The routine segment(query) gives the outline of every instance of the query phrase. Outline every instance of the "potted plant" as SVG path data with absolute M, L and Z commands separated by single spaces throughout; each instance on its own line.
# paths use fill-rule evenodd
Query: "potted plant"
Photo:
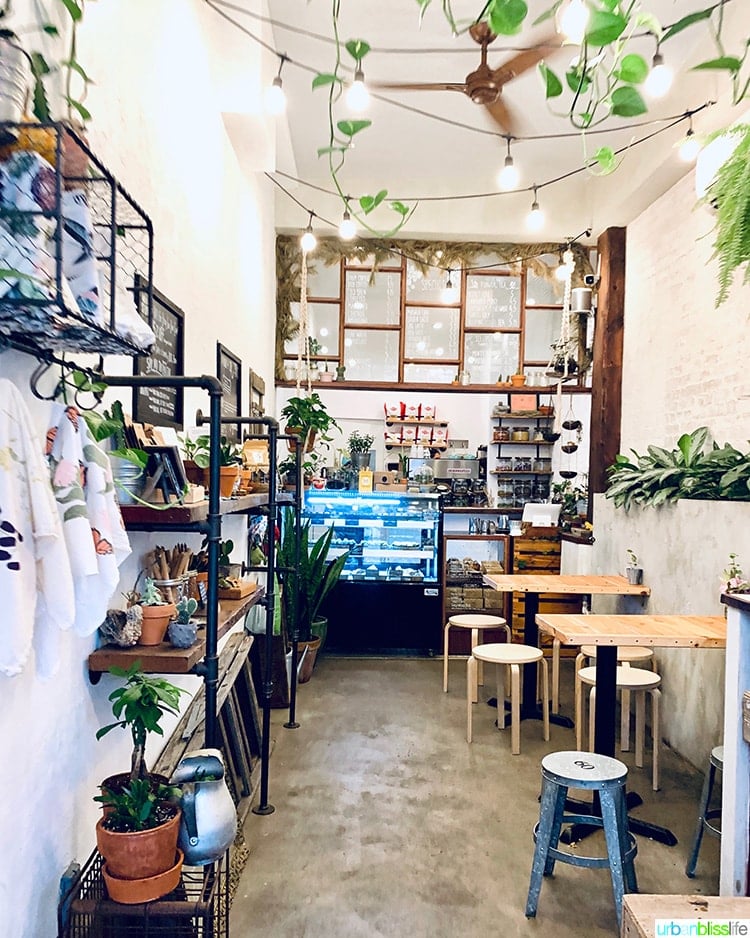
M 171 644 L 176 647 L 183 648 L 191 647 L 197 639 L 198 622 L 192 618 L 198 607 L 198 602 L 194 597 L 182 596 L 176 604 L 176 618 L 171 621 L 168 626 L 168 633 Z
M 187 432 L 183 434 L 178 434 L 178 438 L 183 454 L 183 464 L 188 482 L 195 485 L 201 485 L 203 482 L 203 468 L 199 466 L 195 459 L 196 455 L 200 448 L 198 441 L 191 438 Z
M 370 462 L 370 454 L 374 439 L 373 435 L 361 433 L 357 430 L 353 430 L 348 437 L 348 446 L 350 458 L 353 468 L 358 469 L 369 468 Z
M 638 563 L 638 558 L 632 549 L 627 548 L 626 552 L 628 557 L 628 564 L 626 567 L 626 575 L 630 584 L 635 585 L 641 584 L 643 580 L 643 569 Z
M 175 604 L 166 602 L 163 598 L 161 592 L 152 578 L 147 577 L 144 582 L 144 588 L 142 593 L 132 592 L 126 595 L 130 606 L 139 603 L 142 608 L 141 635 L 138 640 L 138 644 L 151 646 L 160 644 L 164 639 L 170 621 L 176 613 Z
M 230 440 L 223 435 L 220 440 L 219 456 L 221 497 L 227 498 L 231 496 L 239 475 L 239 469 L 242 459 L 240 444 Z M 193 460 L 203 471 L 203 484 L 209 488 L 210 438 L 207 434 L 198 437 L 194 442 Z
M 305 452 L 311 452 L 317 438 L 319 442 L 328 443 L 331 439 L 327 434 L 331 428 L 339 429 L 338 425 L 328 411 L 316 391 L 305 397 L 291 397 L 281 410 L 281 417 L 286 420 L 285 433 L 299 436 L 302 441 Z M 289 449 L 294 453 L 295 449 L 294 442 L 290 440 Z
M 282 590 L 281 606 L 285 626 L 288 632 L 296 626 L 300 642 L 308 646 L 305 663 L 306 667 L 300 675 L 300 681 L 309 680 L 318 651 L 324 642 L 327 629 L 327 620 L 319 615 L 320 605 L 338 581 L 349 555 L 348 550 L 333 559 L 328 559 L 334 531 L 332 527 L 314 543 L 310 543 L 311 519 L 305 519 L 300 529 L 299 565 L 297 561 L 294 509 L 286 508 L 283 517 L 282 534 L 277 553 L 277 559 Z
M 121 504 L 134 504 L 140 496 L 146 480 L 146 471 L 149 455 L 145 450 L 130 445 L 127 436 L 126 425 L 127 421 L 121 402 L 115 399 L 109 409 L 104 409 L 102 413 L 95 411 L 83 411 L 82 414 L 91 435 L 96 442 L 109 441 L 109 458 L 118 501 Z
M 737 554 L 730 553 L 727 568 L 723 571 L 721 580 L 722 592 L 730 594 L 735 594 L 750 593 L 750 581 L 748 581 L 744 574 Z
M 579 504 L 587 499 L 588 493 L 586 487 L 574 485 L 571 479 L 566 479 L 553 483 L 551 489 L 551 502 L 561 505 L 559 524 L 563 530 L 569 530 L 572 524 L 581 517 L 579 510 Z
M 149 733 L 164 734 L 160 722 L 165 714 L 179 715 L 179 697 L 186 692 L 160 677 L 143 674 L 137 661 L 128 670 L 112 667 L 111 673 L 124 679 L 124 683 L 109 695 L 115 721 L 100 728 L 95 736 L 100 739 L 117 727 L 130 730 L 133 742 L 130 773 L 112 776 L 102 781 L 101 794 L 93 799 L 103 805 L 104 812 L 96 826 L 97 846 L 105 861 L 103 872 L 111 898 L 125 903 L 150 901 L 170 891 L 178 883 L 182 859 L 177 847 L 180 819 L 179 790 L 169 786 L 163 777 L 149 775 L 145 760 L 146 741 Z

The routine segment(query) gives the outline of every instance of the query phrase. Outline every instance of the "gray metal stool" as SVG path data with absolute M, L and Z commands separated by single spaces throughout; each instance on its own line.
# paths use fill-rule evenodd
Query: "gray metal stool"
M 716 837 L 721 838 L 721 826 L 715 826 L 712 822 L 721 819 L 721 808 L 710 809 L 710 804 L 716 779 L 716 770 L 723 771 L 723 764 L 724 746 L 717 746 L 711 750 L 708 772 L 705 777 L 702 790 L 697 823 L 690 855 L 686 867 L 686 875 L 690 878 L 694 878 L 704 831 Z
M 636 841 L 629 832 L 625 797 L 626 765 L 619 760 L 594 753 L 579 751 L 564 751 L 550 754 L 542 760 L 542 785 L 540 819 L 534 829 L 535 849 L 525 913 L 527 917 L 535 917 L 543 878 L 552 874 L 556 861 L 582 867 L 610 868 L 618 926 L 621 924 L 622 898 L 625 892 L 638 892 L 633 860 L 637 852 Z M 558 849 L 562 824 L 582 824 L 604 828 L 608 855 L 601 857 L 582 856 Z M 590 790 L 598 794 L 602 816 L 564 813 L 568 787 Z

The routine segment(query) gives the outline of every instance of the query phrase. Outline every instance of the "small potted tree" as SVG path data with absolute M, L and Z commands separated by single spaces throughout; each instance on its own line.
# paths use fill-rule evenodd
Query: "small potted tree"
M 628 548 L 626 551 L 628 559 L 628 563 L 626 567 L 626 575 L 630 584 L 635 585 L 641 584 L 643 580 L 643 568 L 638 563 L 638 558 L 634 551 Z
M 348 437 L 348 446 L 351 463 L 354 469 L 370 468 L 371 451 L 374 440 L 373 435 L 369 434 L 361 433 L 357 430 L 353 430 Z
M 220 477 L 220 489 L 221 497 L 226 498 L 231 496 L 238 479 L 242 457 L 240 445 L 222 435 L 220 442 L 219 455 Z M 209 476 L 210 456 L 210 438 L 207 434 L 199 437 L 194 441 L 194 451 L 193 458 L 195 462 L 203 471 L 203 483 L 208 489 L 210 482 Z

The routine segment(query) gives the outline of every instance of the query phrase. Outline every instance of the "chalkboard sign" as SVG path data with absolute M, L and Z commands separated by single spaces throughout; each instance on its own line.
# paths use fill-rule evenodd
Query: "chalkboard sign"
M 138 311 L 153 329 L 156 338 L 149 355 L 135 358 L 134 375 L 171 376 L 184 374 L 184 313 L 157 290 L 153 289 L 153 299 L 150 322 L 147 315 L 148 305 L 146 301 L 148 291 L 145 279 L 135 275 L 135 299 Z M 183 389 L 162 387 L 150 388 L 136 388 L 133 395 L 133 419 L 137 422 L 182 429 L 184 424 L 183 413 Z
M 242 367 L 241 360 L 224 346 L 217 342 L 217 376 L 221 384 L 223 393 L 221 409 L 222 417 L 241 415 L 242 385 Z M 241 441 L 241 425 L 222 424 L 221 434 L 229 439 L 237 442 Z

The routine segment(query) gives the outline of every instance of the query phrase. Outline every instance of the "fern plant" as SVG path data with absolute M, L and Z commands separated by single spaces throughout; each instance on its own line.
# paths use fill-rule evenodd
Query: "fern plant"
M 716 309 L 726 300 L 737 268 L 745 264 L 744 284 L 750 283 L 750 124 L 741 124 L 720 132 L 713 137 L 730 136 L 736 143 L 735 149 L 718 170 L 702 201 L 716 205 L 717 212 L 714 230 L 713 254 L 712 258 L 718 261 L 718 281 L 719 289 L 715 303 Z

